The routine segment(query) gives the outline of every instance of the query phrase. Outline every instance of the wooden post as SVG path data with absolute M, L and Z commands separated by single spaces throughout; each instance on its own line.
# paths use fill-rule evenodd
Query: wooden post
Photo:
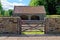
M 47 34 L 46 28 L 47 26 L 47 20 L 49 19 L 45 19 L 44 26 L 45 24 L 44 29 L 45 30 L 44 33 Z
M 21 24 L 21 20 L 22 19 L 18 18 L 18 34 L 20 34 L 21 36 L 22 32 L 22 30 L 21 32 L 22 28 Z

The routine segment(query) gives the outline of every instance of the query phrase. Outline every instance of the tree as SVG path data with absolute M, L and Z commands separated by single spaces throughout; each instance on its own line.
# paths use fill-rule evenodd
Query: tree
M 54 14 L 56 14 L 56 0 L 46 0 L 46 4 L 48 4 L 46 6 L 48 7 L 46 7 L 49 13 L 49 15 Z
M 4 11 L 2 7 L 1 0 L 0 3 L 0 12 L 3 16 L 4 12 Z
M 31 0 L 30 4 L 28 5 L 33 6 L 37 6 L 44 5 L 44 0 Z
M 0 3 L 0 11 L 3 10 L 1 2 Z
M 4 14 L 5 17 L 10 16 L 8 11 L 5 11 Z
M 57 7 L 56 5 L 57 14 L 60 15 L 60 0 L 56 0 L 56 1 Z
M 1 15 L 4 16 L 11 16 L 13 11 L 14 10 L 9 9 L 7 12 L 7 10 L 3 10 L 2 3 L 1 5 L 1 0 L 0 1 L 0 17 Z
M 8 10 L 10 17 L 12 15 L 13 11 L 14 10 L 10 9 Z
M 55 4 L 56 0 L 31 0 L 30 4 L 28 5 L 33 6 L 37 6 L 44 5 L 48 15 L 49 13 L 51 15 L 52 14 L 56 14 L 56 2 Z
M 3 9 L 2 7 L 1 0 L 0 2 L 0 13 L 1 13 Z

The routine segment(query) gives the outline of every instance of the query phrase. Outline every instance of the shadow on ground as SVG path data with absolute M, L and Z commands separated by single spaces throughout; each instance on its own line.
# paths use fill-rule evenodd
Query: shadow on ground
M 17 34 L 0 34 L 0 37 L 5 37 L 3 36 L 8 37 L 38 37 L 42 36 L 40 37 L 47 36 L 60 36 L 60 34 L 49 34 L 37 35 L 25 35 L 21 34 L 23 35 Z

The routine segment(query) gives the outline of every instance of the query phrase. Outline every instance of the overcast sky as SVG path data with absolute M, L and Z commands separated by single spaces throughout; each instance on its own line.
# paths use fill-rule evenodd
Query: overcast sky
M 9 9 L 13 9 L 15 5 L 16 6 L 28 6 L 28 5 L 30 1 L 31 0 L 1 0 L 2 6 L 5 10 Z

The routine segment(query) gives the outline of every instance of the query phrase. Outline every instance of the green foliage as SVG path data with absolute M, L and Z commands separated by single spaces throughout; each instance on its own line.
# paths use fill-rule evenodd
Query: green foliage
M 60 14 L 60 6 L 58 6 L 56 7 L 57 13 L 59 16 Z
M 46 6 L 48 7 L 46 7 L 49 13 L 49 15 L 56 14 L 56 1 L 54 0 L 46 0 L 46 4 L 48 4 Z
M 0 17 L 4 16 L 2 15 L 0 11 Z
M 11 16 L 13 11 L 14 10 L 9 9 L 7 12 L 7 10 L 3 10 L 2 5 L 0 0 L 0 16 Z
M 1 2 L 0 3 L 0 13 L 4 14 L 3 13 L 3 10 Z
M 2 11 L 3 10 L 1 2 L 0 3 L 0 11 Z
M 7 16 L 10 16 L 8 11 L 5 11 L 4 14 L 5 18 Z
M 10 16 L 12 15 L 13 11 L 14 10 L 9 9 L 8 11 Z
M 0 17 L 4 15 L 2 15 L 3 11 L 2 5 L 0 0 Z
M 28 5 L 32 6 L 36 6 L 43 5 L 44 4 L 44 0 L 31 0 L 30 4 Z
M 60 8 L 56 8 L 56 5 L 57 7 L 60 3 L 60 0 L 31 0 L 30 4 L 28 5 L 33 6 L 39 6 L 44 5 L 47 13 L 49 15 L 55 14 L 53 15 L 60 14 Z

